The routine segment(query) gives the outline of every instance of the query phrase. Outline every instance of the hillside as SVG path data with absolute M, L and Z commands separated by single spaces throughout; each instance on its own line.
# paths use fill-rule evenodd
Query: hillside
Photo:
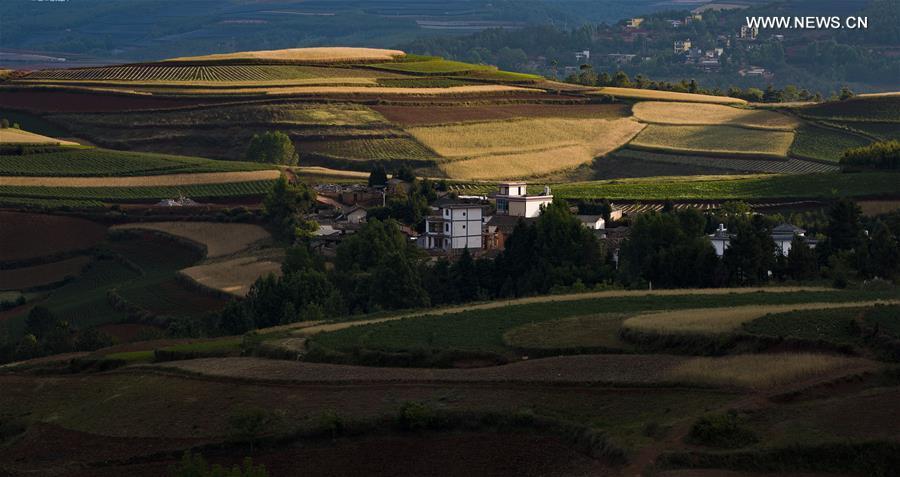
M 423 176 L 463 181 L 527 179 L 553 183 L 633 177 L 752 174 L 803 174 L 838 171 L 837 162 L 844 150 L 892 136 L 896 95 L 863 96 L 846 101 L 794 107 L 755 107 L 735 98 L 639 89 L 572 87 L 531 75 L 507 72 L 488 66 L 367 48 L 311 48 L 174 58 L 163 62 L 91 68 L 42 70 L 18 74 L 0 86 L 0 109 L 47 130 L 65 128 L 68 136 L 83 138 L 106 148 L 240 161 L 252 135 L 275 129 L 289 135 L 298 151 L 301 164 L 336 171 L 368 172 L 375 162 L 394 170 L 406 164 Z M 69 189 L 51 193 L 7 181 L 4 196 L 76 198 L 79 193 Z M 821 197 L 827 192 L 813 186 L 768 195 L 789 198 Z M 694 194 L 687 191 L 671 192 L 682 198 L 721 199 L 731 197 L 730 192 Z M 84 197 L 91 200 L 117 198 L 119 194 L 94 191 Z M 890 190 L 877 190 L 872 196 L 892 195 Z M 607 190 L 588 185 L 578 190 Z M 78 175 L 105 174 L 100 169 Z M 855 185 L 857 177 L 841 178 Z

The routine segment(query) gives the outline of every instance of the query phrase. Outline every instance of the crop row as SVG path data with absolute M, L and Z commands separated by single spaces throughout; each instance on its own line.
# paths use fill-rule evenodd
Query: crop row
M 371 72 L 365 72 L 343 68 L 332 68 L 277 65 L 239 65 L 193 66 L 141 65 L 49 70 L 38 71 L 28 75 L 25 79 L 32 80 L 86 80 L 90 81 L 107 80 L 130 81 L 206 81 L 217 82 L 256 81 L 353 76 L 372 76 Z
M 434 153 L 416 141 L 405 137 L 390 137 L 386 138 L 357 138 L 342 140 L 328 140 L 303 143 L 302 151 L 340 158 L 367 160 L 376 159 L 383 160 L 406 159 L 436 160 Z
M 266 165 L 243 162 L 217 161 L 199 158 L 135 152 L 118 151 L 103 149 L 90 148 L 46 153 L 18 155 L 0 155 L 0 175 L 25 176 L 134 176 L 185 173 L 244 171 L 267 169 Z
M 267 193 L 272 187 L 272 181 L 250 181 L 216 184 L 204 184 L 176 186 L 128 187 L 52 187 L 30 186 L 0 186 L 0 197 L 19 197 L 39 199 L 107 200 L 154 200 L 184 196 L 194 198 L 223 197 L 258 196 Z
M 804 126 L 799 129 L 790 149 L 790 154 L 794 156 L 838 163 L 845 150 L 866 145 L 871 142 L 860 136 L 832 129 L 810 126 Z
M 759 172 L 797 174 L 824 172 L 833 172 L 837 170 L 836 166 L 793 158 L 786 160 L 760 159 L 720 158 L 714 157 L 657 153 L 626 148 L 615 153 L 616 157 L 628 159 L 683 165 L 709 167 L 742 172 Z

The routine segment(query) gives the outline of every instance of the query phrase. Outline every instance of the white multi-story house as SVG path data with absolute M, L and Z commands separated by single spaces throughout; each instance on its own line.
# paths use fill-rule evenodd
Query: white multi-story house
M 444 206 L 438 209 L 438 214 L 426 217 L 426 231 L 418 240 L 418 244 L 421 248 L 445 250 L 464 249 L 480 249 L 484 247 L 484 221 L 483 210 L 480 205 L 466 204 L 454 204 Z
M 549 206 L 553 200 L 549 187 L 545 187 L 543 194 L 528 195 L 526 191 L 527 184 L 524 182 L 504 182 L 499 184 L 499 191 L 496 197 L 496 201 L 497 215 L 504 215 L 531 218 L 539 216 L 543 207 Z

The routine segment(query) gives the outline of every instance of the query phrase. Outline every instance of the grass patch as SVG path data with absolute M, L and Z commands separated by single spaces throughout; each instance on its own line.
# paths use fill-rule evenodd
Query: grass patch
M 847 149 L 864 146 L 871 142 L 865 138 L 831 129 L 805 125 L 798 130 L 793 142 L 790 147 L 790 155 L 798 157 L 837 163 Z
M 742 329 L 748 333 L 787 338 L 797 338 L 809 340 L 822 340 L 844 344 L 853 344 L 859 341 L 858 327 L 853 326 L 854 318 L 862 315 L 865 308 L 847 308 L 806 310 L 769 314 L 743 324 Z
M 858 173 L 854 174 L 823 173 L 819 174 L 785 175 L 750 175 L 649 178 L 610 180 L 563 184 L 556 185 L 553 190 L 556 197 L 571 199 L 582 199 L 605 198 L 612 200 L 679 200 L 736 199 L 747 200 L 784 198 L 807 199 L 829 199 L 841 197 L 893 197 L 898 195 L 897 184 L 900 180 L 900 174 L 886 173 Z
M 702 417 L 693 424 L 687 437 L 688 442 L 698 445 L 730 449 L 739 448 L 756 443 L 759 439 L 752 431 L 744 426 L 744 419 L 734 411 L 723 414 L 711 415 Z
M 761 156 L 782 157 L 786 155 L 794 137 L 794 132 L 757 130 L 728 126 L 675 126 L 650 124 L 629 144 L 634 147 L 679 153 L 696 153 L 744 156 Z
M 435 75 L 469 72 L 479 70 L 486 71 L 497 70 L 494 67 L 485 65 L 478 65 L 439 58 L 436 58 L 423 61 L 417 61 L 386 63 L 375 65 L 374 68 L 385 70 L 416 74 Z

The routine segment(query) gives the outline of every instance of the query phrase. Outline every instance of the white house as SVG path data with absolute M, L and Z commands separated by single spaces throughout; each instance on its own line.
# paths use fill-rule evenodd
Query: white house
M 528 195 L 526 191 L 527 184 L 524 182 L 504 182 L 499 184 L 499 191 L 496 196 L 496 206 L 498 215 L 507 215 L 511 216 L 531 218 L 539 216 L 542 208 L 550 205 L 554 199 L 549 188 L 545 186 L 543 194 Z
M 484 223 L 483 210 L 480 205 L 464 204 L 452 204 L 438 208 L 438 214 L 426 217 L 426 225 L 425 234 L 419 237 L 418 244 L 421 248 L 430 249 L 450 250 L 455 249 L 483 249 L 483 233 Z
M 814 239 L 809 239 L 805 237 L 806 230 L 786 223 L 773 227 L 771 236 L 776 246 L 775 253 L 785 256 L 789 255 L 791 248 L 791 242 L 796 236 L 803 237 L 811 248 L 815 248 L 817 241 Z M 729 246 L 732 235 L 728 233 L 723 224 L 720 224 L 715 233 L 709 236 L 711 242 L 715 249 L 717 256 L 721 257 Z
M 601 230 L 605 228 L 605 221 L 602 216 L 596 215 L 578 215 L 577 217 L 585 227 L 591 230 Z
M 366 209 L 356 206 L 345 212 L 345 216 L 347 220 L 350 224 L 360 224 L 365 222 L 367 217 L 367 213 Z

